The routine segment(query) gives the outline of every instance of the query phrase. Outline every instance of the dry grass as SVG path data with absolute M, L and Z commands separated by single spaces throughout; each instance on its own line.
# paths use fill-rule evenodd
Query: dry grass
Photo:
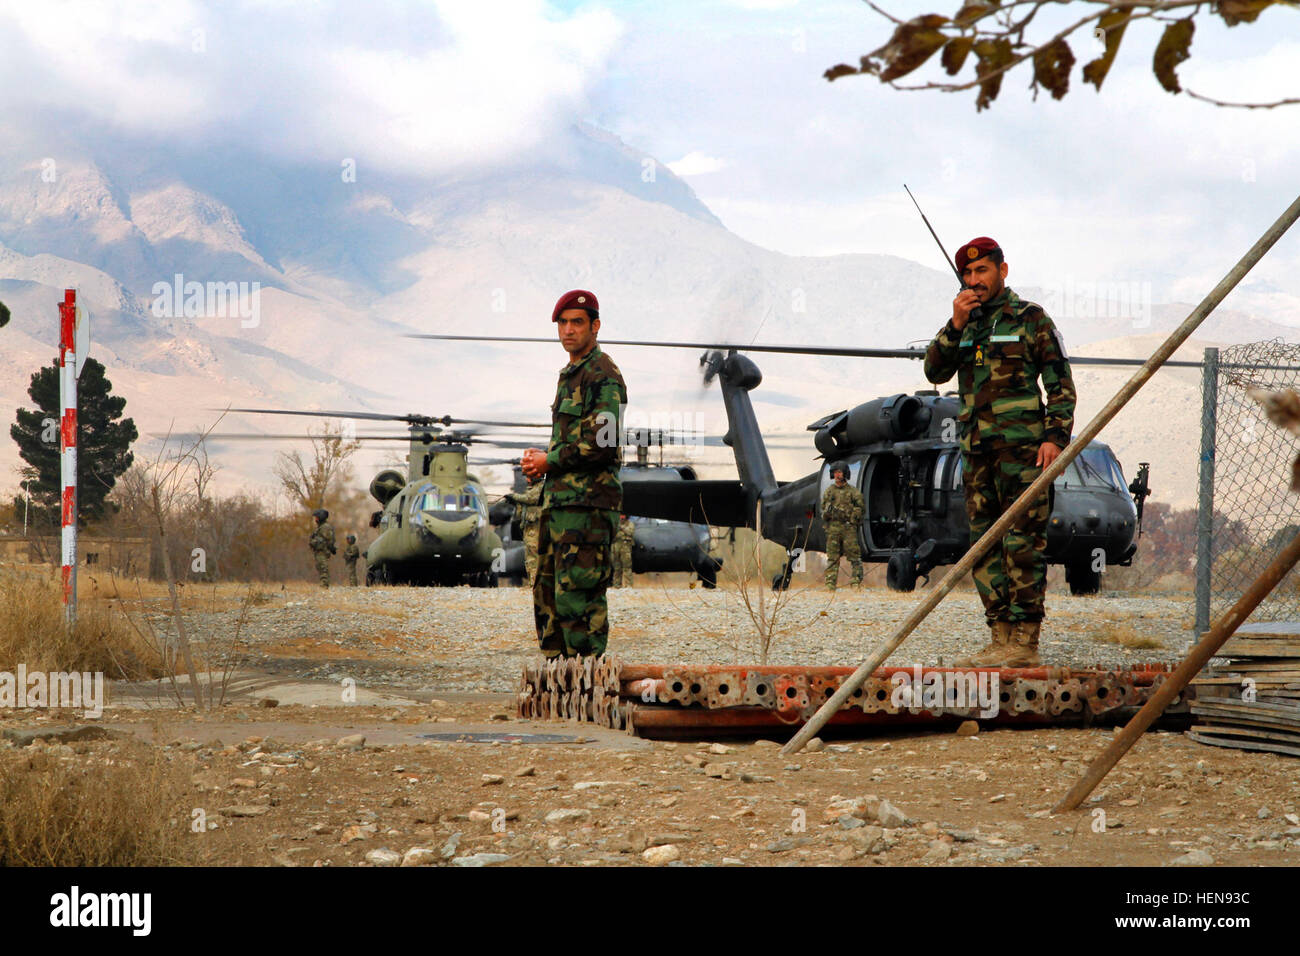
M 190 779 L 187 769 L 170 764 L 144 744 L 115 749 L 111 760 L 98 751 L 92 763 L 81 764 L 80 759 L 26 749 L 0 752 L 0 866 L 138 866 L 195 864 L 197 843 L 189 832 L 190 809 L 184 800 Z
M 1089 637 L 1098 642 L 1117 644 L 1130 649 L 1159 649 L 1164 647 L 1163 643 L 1158 639 L 1149 635 L 1139 633 L 1133 626 L 1126 624 L 1111 624 L 1106 629 L 1094 631 Z
M 101 672 L 111 678 L 154 678 L 162 673 L 158 657 L 134 632 L 126 621 L 107 603 L 96 601 L 79 602 L 79 615 L 74 629 L 70 630 L 65 625 L 60 585 L 50 572 L 33 572 L 4 569 L 0 571 L 0 670 L 14 672 L 20 662 L 30 671 L 77 671 Z

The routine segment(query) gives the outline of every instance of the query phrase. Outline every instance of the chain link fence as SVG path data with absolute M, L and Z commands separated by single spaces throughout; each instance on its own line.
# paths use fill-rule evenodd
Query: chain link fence
M 1296 437 L 1267 421 L 1260 405 L 1247 395 L 1247 388 L 1300 390 L 1300 345 L 1274 340 L 1206 350 L 1203 372 L 1203 409 L 1198 516 L 1196 633 L 1203 633 L 1212 621 L 1235 602 L 1300 528 L 1300 495 L 1289 491 L 1292 464 L 1300 450 Z M 1300 620 L 1300 574 L 1293 570 L 1250 616 L 1255 621 Z

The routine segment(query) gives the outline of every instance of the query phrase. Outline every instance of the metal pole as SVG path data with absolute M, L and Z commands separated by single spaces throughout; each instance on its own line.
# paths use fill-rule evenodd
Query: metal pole
M 77 419 L 76 291 L 66 288 L 64 301 L 60 305 L 60 333 L 59 374 L 61 407 L 60 442 L 62 488 L 61 505 L 62 586 L 66 622 L 71 626 L 76 622 L 77 528 Z
M 889 656 L 988 550 L 1004 536 L 1014 522 L 1042 495 L 1046 494 L 1052 482 L 1157 371 L 1300 216 L 1300 197 L 1297 197 L 1278 219 L 1082 431 L 967 552 L 885 643 L 878 646 L 871 655 L 781 750 L 784 755 L 796 754 L 845 703 L 862 684 Z
M 1234 605 L 1216 621 L 1213 627 L 1191 651 L 1188 656 L 1139 711 L 1088 769 L 1084 775 L 1053 809 L 1053 813 L 1076 809 L 1123 756 L 1223 645 L 1237 628 L 1300 560 L 1300 534 L 1297 535 Z
M 1214 475 L 1217 434 L 1217 413 L 1219 350 L 1208 346 L 1204 351 L 1204 362 L 1202 368 L 1202 425 L 1199 468 L 1195 597 L 1195 633 L 1202 636 L 1208 628 L 1210 620 L 1213 524 Z

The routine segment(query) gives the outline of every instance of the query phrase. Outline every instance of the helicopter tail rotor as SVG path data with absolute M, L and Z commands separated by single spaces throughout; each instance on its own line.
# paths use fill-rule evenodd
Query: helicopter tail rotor
M 699 363 L 702 370 L 703 386 L 707 388 L 717 376 L 721 370 L 724 362 L 724 354 L 716 349 L 702 354 Z

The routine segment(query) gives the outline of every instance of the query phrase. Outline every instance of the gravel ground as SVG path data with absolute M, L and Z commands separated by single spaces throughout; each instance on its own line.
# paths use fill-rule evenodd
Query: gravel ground
M 246 666 L 304 678 L 350 676 L 360 680 L 442 691 L 508 692 L 515 689 L 523 664 L 536 656 L 530 593 L 521 589 L 334 588 L 327 592 L 262 597 L 263 604 L 251 608 L 241 634 Z M 611 653 L 633 663 L 757 663 L 761 658 L 758 635 L 741 595 L 734 587 L 715 590 L 649 587 L 610 591 Z M 1178 592 L 1072 598 L 1063 588 L 1049 593 L 1041 649 L 1046 663 L 1078 667 L 1178 660 L 1191 635 L 1192 596 Z M 922 598 L 922 592 L 902 594 L 879 588 L 831 592 L 818 587 L 791 591 L 775 612 L 775 634 L 767 661 L 774 664 L 855 665 L 892 632 Z M 890 659 L 890 664 L 943 664 L 983 646 L 988 635 L 976 592 L 960 588 L 939 605 Z M 228 610 L 190 615 L 190 624 L 200 640 L 216 650 L 228 645 L 239 613 Z M 771 616 L 775 597 L 769 590 L 762 597 Z

